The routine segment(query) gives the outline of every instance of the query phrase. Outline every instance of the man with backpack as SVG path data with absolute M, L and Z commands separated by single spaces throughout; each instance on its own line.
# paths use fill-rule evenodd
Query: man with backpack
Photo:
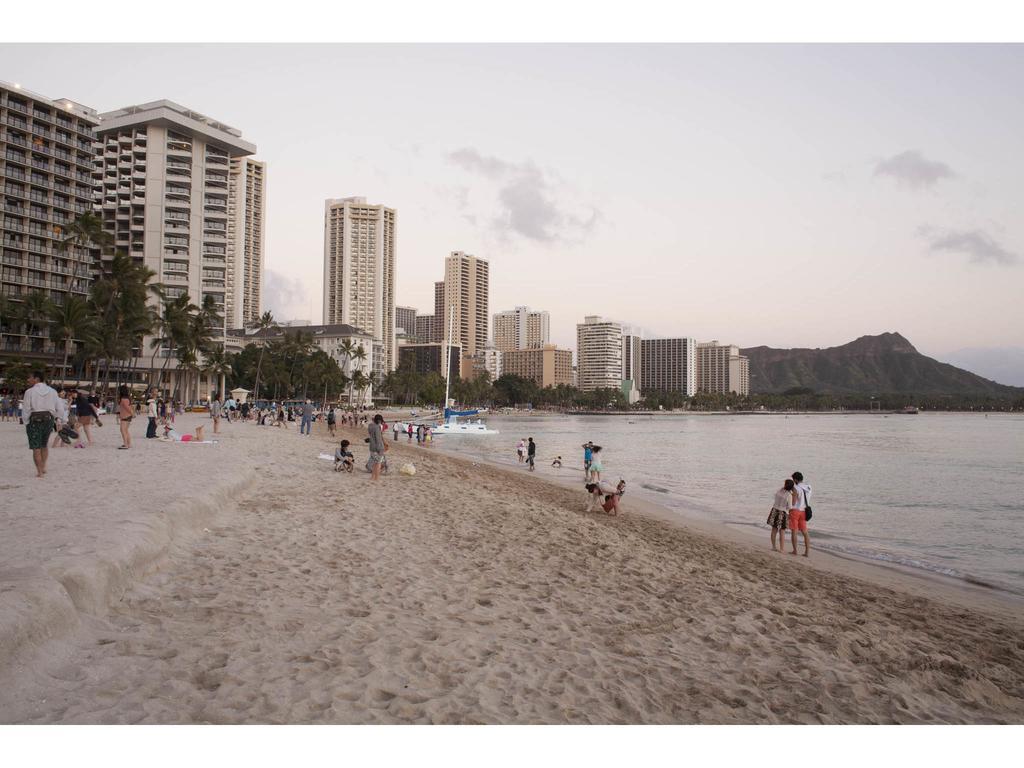
M 792 474 L 792 479 L 795 485 L 794 505 L 789 514 L 789 526 L 792 538 L 792 550 L 791 555 L 797 555 L 797 530 L 802 534 L 804 543 L 804 556 L 809 557 L 809 539 L 807 523 L 812 513 L 810 502 L 812 491 L 810 486 L 804 482 L 804 478 L 801 472 L 797 471 Z

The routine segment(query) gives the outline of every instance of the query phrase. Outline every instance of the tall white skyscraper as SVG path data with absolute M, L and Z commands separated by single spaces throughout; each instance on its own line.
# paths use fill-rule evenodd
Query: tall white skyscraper
M 220 314 L 225 314 L 226 306 L 229 241 L 228 212 L 231 161 L 254 154 L 256 146 L 242 139 L 240 131 L 175 103 L 163 100 L 103 113 L 96 132 L 99 143 L 94 174 L 104 227 L 114 237 L 115 247 L 137 259 L 156 273 L 155 281 L 163 283 L 169 297 L 187 293 L 197 305 L 210 296 Z
M 500 312 L 494 315 L 493 339 L 495 348 L 503 352 L 510 352 L 515 350 L 540 348 L 550 343 L 550 320 L 548 311 L 532 311 L 526 306 L 518 306 L 514 309 Z
M 453 251 L 445 260 L 444 297 L 442 327 L 443 338 L 447 338 L 452 317 L 455 321 L 451 328 L 451 344 L 461 345 L 463 365 L 461 375 L 465 378 L 472 378 L 473 372 L 470 362 L 473 356 L 487 345 L 489 320 L 489 261 L 460 251 Z
M 228 204 L 228 242 L 225 307 L 228 328 L 239 328 L 254 324 L 262 313 L 262 289 L 263 281 L 266 164 L 246 157 L 231 159 Z
M 622 380 L 622 359 L 623 349 L 621 324 L 598 316 L 586 316 L 583 324 L 577 324 L 577 386 L 584 391 L 607 388 L 620 389 Z
M 396 210 L 382 205 L 368 204 L 362 196 L 325 201 L 323 323 L 327 325 L 343 323 L 365 330 L 382 343 L 384 350 L 384 371 L 388 372 L 396 368 L 395 300 L 396 286 Z

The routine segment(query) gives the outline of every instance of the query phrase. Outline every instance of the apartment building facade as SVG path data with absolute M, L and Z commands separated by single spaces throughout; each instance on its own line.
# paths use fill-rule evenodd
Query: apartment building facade
M 266 163 L 247 157 L 237 157 L 230 160 L 228 206 L 228 238 L 227 247 L 225 309 L 227 327 L 234 328 L 255 324 L 262 313 L 263 274 L 266 209 Z
M 444 378 L 444 369 L 445 345 L 437 343 L 417 343 L 404 345 L 399 348 L 400 362 L 401 367 L 410 369 L 419 374 L 439 373 Z M 449 374 L 455 378 L 459 378 L 462 365 L 461 349 L 457 344 L 449 345 Z
M 583 391 L 591 391 L 604 388 L 619 389 L 622 381 L 622 327 L 620 323 L 597 316 L 586 316 L 583 324 L 577 324 L 577 386 Z
M 169 298 L 186 294 L 199 306 L 210 296 L 217 311 L 226 317 L 228 283 L 230 170 L 232 160 L 255 154 L 255 145 L 243 139 L 240 131 L 174 102 L 162 100 L 102 113 L 97 136 L 94 176 L 104 228 L 114 239 L 115 248 L 132 256 L 155 273 L 154 281 L 162 283 Z
M 690 338 L 662 338 L 660 339 L 644 339 L 640 342 L 641 350 L 640 390 L 645 393 L 650 391 L 677 392 L 689 397 L 695 394 L 697 385 L 696 362 L 697 354 L 695 341 Z
M 414 307 L 396 306 L 395 313 L 396 317 L 395 321 L 396 333 L 401 329 L 407 337 L 415 337 L 417 332 L 417 311 Z
M 542 347 L 550 343 L 550 319 L 548 311 L 534 311 L 526 306 L 518 306 L 512 310 L 503 311 L 495 314 L 493 320 L 493 341 L 496 348 L 503 352 Z
M 733 393 L 745 396 L 749 394 L 749 359 L 740 354 L 739 346 L 728 344 L 721 344 L 717 340 L 697 344 L 697 389 L 704 392 L 720 394 Z
M 383 205 L 369 204 L 364 197 L 339 198 L 325 201 L 324 246 L 323 324 L 348 324 L 364 329 L 383 343 L 386 372 L 397 366 L 395 319 L 396 263 L 396 210 Z
M 504 374 L 518 376 L 532 381 L 540 387 L 545 387 L 562 385 L 573 386 L 573 368 L 572 351 L 559 349 L 554 345 L 549 344 L 539 348 L 521 349 L 502 353 L 502 369 Z
M 87 297 L 92 276 L 94 255 L 84 248 L 64 243 L 71 223 L 93 207 L 93 183 L 92 172 L 95 132 L 99 120 L 96 111 L 66 99 L 51 100 L 14 84 L 0 82 L 0 187 L 3 209 L 0 219 L 0 295 L 15 304 L 22 304 L 31 293 L 42 292 L 49 300 L 61 306 L 69 296 Z M 16 326 L 5 325 L 0 342 L 0 352 L 32 359 L 59 352 L 40 325 Z
M 489 316 L 489 261 L 460 251 L 454 251 L 445 259 L 444 304 L 441 308 L 446 340 L 450 325 L 451 338 L 447 340 L 461 347 L 464 360 L 486 346 L 488 338 Z M 461 374 L 464 378 L 472 378 L 472 367 L 464 364 Z

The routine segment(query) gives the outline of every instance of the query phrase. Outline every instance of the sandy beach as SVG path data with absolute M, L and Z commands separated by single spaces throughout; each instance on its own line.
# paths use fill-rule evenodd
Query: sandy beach
M 688 524 L 628 494 L 622 518 L 586 513 L 584 492 L 522 471 L 482 465 L 400 441 L 389 454 L 392 473 L 376 485 L 363 470 L 365 430 L 338 430 L 355 445 L 357 471 L 338 475 L 317 454 L 334 448 L 321 425 L 312 437 L 250 424 L 225 425 L 217 446 L 188 446 L 146 441 L 135 424 L 136 449 L 119 453 L 113 418 L 92 449 L 52 451 L 49 476 L 36 480 L 21 426 L 0 423 L 4 536 L 0 544 L 0 723 L 1024 723 L 1024 622 L 1019 603 L 814 553 L 810 560 L 773 554 L 766 544 Z M 415 477 L 397 474 L 404 461 L 415 462 Z

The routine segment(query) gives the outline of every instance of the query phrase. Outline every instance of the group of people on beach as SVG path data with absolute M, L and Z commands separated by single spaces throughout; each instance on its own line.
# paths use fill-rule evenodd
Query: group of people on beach
M 396 420 L 392 427 L 394 441 L 398 441 L 400 435 L 406 435 L 410 444 L 415 436 L 416 444 L 428 447 L 432 446 L 433 434 L 431 426 L 426 424 L 416 424 L 414 430 L 414 424 L 410 421 L 403 425 Z

